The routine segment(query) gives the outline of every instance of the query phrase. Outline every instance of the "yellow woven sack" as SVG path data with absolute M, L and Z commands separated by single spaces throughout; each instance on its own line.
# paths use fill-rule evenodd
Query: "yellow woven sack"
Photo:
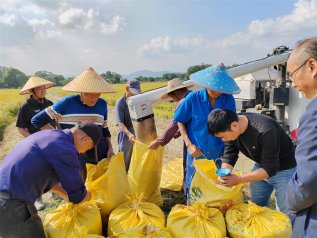
M 205 237 L 212 238 L 222 238 L 226 237 L 226 228 L 224 219 L 222 213 L 218 209 L 214 208 L 207 208 L 204 204 L 196 202 L 191 206 L 185 206 L 179 204 L 173 207 L 167 219 L 167 228 L 171 233 L 174 238 L 184 238 L 182 237 L 199 238 Z
M 227 228 L 230 237 L 235 238 L 251 238 L 255 237 L 268 238 L 290 238 L 292 230 L 290 219 L 284 213 L 270 209 L 266 207 L 261 207 L 249 201 L 249 204 L 241 204 L 230 207 L 228 210 L 225 217 Z
M 108 236 L 114 235 L 118 235 L 127 231 L 134 228 L 139 228 L 145 225 L 153 225 L 161 227 L 165 227 L 165 219 L 164 214 L 160 208 L 156 205 L 152 203 L 144 202 L 142 200 L 144 196 L 141 192 L 141 194 L 127 194 L 128 202 L 119 206 L 110 214 L 108 226 Z
M 102 235 L 102 225 L 100 213 L 98 206 L 92 201 L 89 201 L 84 203 L 74 204 L 69 202 L 61 205 L 56 209 L 48 213 L 45 218 L 44 223 L 44 227 L 47 238 L 65 238 L 69 237 L 76 238 L 86 238 L 87 234 L 95 234 Z
M 217 177 L 216 172 L 217 168 L 213 160 L 200 159 L 202 160 L 194 160 L 194 166 L 196 171 L 192 180 L 190 188 L 190 205 L 197 201 L 199 202 L 206 203 L 208 207 L 215 207 L 219 209 L 224 212 L 231 206 L 237 204 L 243 203 L 243 194 L 242 190 L 243 184 L 239 184 L 231 188 L 220 185 L 216 183 Z
M 160 185 L 160 189 L 161 188 L 173 191 L 179 191 L 182 189 L 183 179 L 183 158 L 174 158 L 176 159 L 171 160 L 164 164 L 163 165 L 162 177 Z
M 111 211 L 115 208 L 122 203 L 127 202 L 125 194 L 131 191 L 129 185 L 124 163 L 123 152 L 121 152 L 116 155 L 111 157 L 110 161 L 106 159 L 102 160 L 96 165 L 90 164 L 86 164 L 87 170 L 87 174 L 86 185 L 87 189 L 91 192 L 92 198 L 97 204 L 101 210 L 101 214 L 104 219 L 111 213 Z
M 163 161 L 164 151 L 163 147 L 159 146 L 156 150 L 151 150 L 147 148 L 149 146 L 135 140 L 134 144 L 129 171 L 129 181 L 131 189 L 133 193 L 144 193 L 144 201 L 154 203 L 159 206 L 162 206 L 163 202 L 160 191 L 160 184 L 162 172 Z
M 116 236 L 119 238 L 132 238 L 130 237 L 137 238 L 173 238 L 169 231 L 165 228 L 161 227 L 157 227 L 152 225 L 144 225 L 143 227 L 135 229 L 131 229 L 130 231 L 126 232 L 123 234 Z

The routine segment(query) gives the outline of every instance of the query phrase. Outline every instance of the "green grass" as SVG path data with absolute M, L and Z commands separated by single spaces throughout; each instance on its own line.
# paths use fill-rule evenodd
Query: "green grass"
M 0 89 L 0 141 L 2 141 L 4 132 L 6 127 L 15 120 L 15 118 L 18 112 L 19 107 L 22 103 L 27 97 L 28 96 L 22 96 L 17 93 L 21 90 L 19 89 Z

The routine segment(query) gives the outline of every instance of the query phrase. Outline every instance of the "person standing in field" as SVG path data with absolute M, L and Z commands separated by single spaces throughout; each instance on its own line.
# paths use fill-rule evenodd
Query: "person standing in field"
M 167 93 L 161 96 L 161 99 L 169 99 L 167 98 L 173 99 L 173 101 L 177 103 L 175 111 L 184 100 L 187 95 L 191 92 L 191 91 L 187 89 L 191 87 L 194 85 L 184 85 L 179 78 L 174 78 L 167 83 Z M 173 138 L 177 138 L 181 136 L 177 123 L 175 119 L 172 119 L 172 120 L 168 128 L 164 131 L 162 135 L 152 141 L 148 147 L 150 149 L 157 149 L 158 145 L 164 146 L 168 144 Z M 186 167 L 187 149 L 185 144 L 184 143 L 183 150 L 183 164 L 184 176 L 184 180 L 185 182 L 186 172 Z
M 235 112 L 236 110 L 235 101 L 232 94 L 241 92 L 239 88 L 232 77 L 228 73 L 225 66 L 222 64 L 218 66 L 216 65 L 197 72 L 191 75 L 190 78 L 193 82 L 204 87 L 204 88 L 196 92 L 192 92 L 184 99 L 183 103 L 179 106 L 174 115 L 174 119 L 178 122 L 178 126 L 187 148 L 186 175 L 185 182 L 187 190 L 187 200 L 190 200 L 189 191 L 194 170 L 193 162 L 196 157 L 202 156 L 210 160 L 215 160 L 223 155 L 224 147 L 224 143 L 218 138 L 209 134 L 208 131 L 207 122 L 208 114 L 213 110 L 217 108 L 224 109 L 229 109 Z
M 96 151 L 90 151 L 84 154 L 80 155 L 80 160 L 82 168 L 82 172 L 84 177 L 86 176 L 86 163 L 91 163 L 95 164 L 100 160 L 104 158 L 109 158 L 114 154 L 111 141 L 111 135 L 107 123 L 108 113 L 106 101 L 100 97 L 101 93 L 111 93 L 116 92 L 113 87 L 90 67 L 77 77 L 63 87 L 63 90 L 72 92 L 76 92 L 80 94 L 74 94 L 64 97 L 49 107 L 34 116 L 31 121 L 35 127 L 40 128 L 44 126 L 51 119 L 55 120 L 61 129 L 71 128 L 81 121 L 87 121 L 92 122 L 99 126 L 103 136 L 98 144 Z
M 317 191 L 316 193 L 317 182 L 317 107 L 317 36 L 298 42 L 295 48 L 292 52 L 287 62 L 288 79 L 292 82 L 292 86 L 302 93 L 305 97 L 312 100 L 308 105 L 305 112 L 302 116 L 299 122 L 297 142 L 297 146 L 295 152 L 295 157 L 297 164 L 295 175 L 290 180 L 286 189 L 287 193 L 286 199 L 289 210 L 296 216 L 292 234 L 292 238 L 312 237 L 316 237 L 317 227 Z
M 54 83 L 36 76 L 31 76 L 19 93 L 20 95 L 29 94 L 31 95 L 27 100 L 23 102 L 19 109 L 17 118 L 16 127 L 18 128 L 18 132 L 25 137 L 26 137 L 40 130 L 40 129 L 35 127 L 31 124 L 31 120 L 34 115 L 48 107 L 54 103 L 45 98 L 47 89 L 54 86 L 56 84 Z M 52 128 L 54 128 L 54 124 L 52 124 Z
M 54 83 L 36 76 L 31 76 L 28 80 L 24 86 L 19 93 L 21 95 L 30 94 L 30 97 L 25 101 L 23 103 L 20 107 L 18 112 L 16 124 L 18 131 L 22 136 L 26 137 L 40 130 L 39 128 L 35 128 L 31 123 L 32 117 L 39 112 L 52 105 L 54 103 L 49 100 L 45 98 L 46 94 L 46 89 L 52 87 L 56 84 Z M 44 204 L 41 196 L 35 201 L 35 206 L 37 210 L 41 210 L 45 208 L 45 204 Z M 50 121 L 52 128 L 54 128 L 54 124 L 52 120 Z
M 133 141 L 135 138 L 135 134 L 132 122 L 129 111 L 128 106 L 126 102 L 127 98 L 137 95 L 142 93 L 140 86 L 140 82 L 135 79 L 132 79 L 127 82 L 126 87 L 126 91 L 124 95 L 116 101 L 115 108 L 115 112 L 116 124 L 119 129 L 118 138 L 118 151 L 124 151 L 124 156 L 126 171 L 128 171 L 130 164 L 132 154 L 133 146 Z
M 91 199 L 91 194 L 87 191 L 80 173 L 80 165 L 78 159 L 78 153 L 83 153 L 97 145 L 101 136 L 101 132 L 96 124 L 89 122 L 83 122 L 70 129 L 60 130 L 45 130 L 34 133 L 18 143 L 4 159 L 0 166 L 0 237 L 7 238 L 12 237 L 35 238 L 45 238 L 45 235 L 42 222 L 34 206 L 35 200 L 44 193 L 50 190 L 62 197 L 67 201 L 77 204 Z

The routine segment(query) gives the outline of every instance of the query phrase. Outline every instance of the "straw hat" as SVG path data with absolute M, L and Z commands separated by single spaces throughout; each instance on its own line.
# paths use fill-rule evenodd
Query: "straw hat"
M 31 76 L 23 87 L 19 93 L 20 95 L 29 94 L 31 90 L 37 87 L 43 86 L 47 87 L 45 88 L 47 89 L 54 86 L 56 84 L 54 83 L 39 77 L 33 76 Z
M 194 85 L 184 85 L 179 78 L 175 78 L 173 79 L 169 81 L 168 80 L 167 87 L 167 93 L 162 95 L 161 98 L 162 99 L 166 99 L 171 97 L 168 94 L 176 90 L 184 88 L 189 88 L 193 86 Z
M 62 89 L 66 91 L 82 93 L 113 93 L 117 91 L 104 79 L 98 74 L 96 73 L 92 67 L 90 67 L 82 73 L 77 77 L 64 86 Z
M 194 82 L 206 88 L 208 88 L 222 93 L 229 94 L 236 94 L 240 93 L 240 89 L 233 78 L 230 76 L 226 68 L 223 63 L 219 65 L 215 65 L 199 71 L 190 75 L 190 79 Z

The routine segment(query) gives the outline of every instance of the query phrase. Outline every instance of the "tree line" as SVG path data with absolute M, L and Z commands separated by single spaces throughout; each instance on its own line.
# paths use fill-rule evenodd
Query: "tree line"
M 29 78 L 31 75 L 27 75 L 23 72 L 15 68 L 3 66 L 0 66 L 0 88 L 19 88 L 23 86 Z M 174 78 L 179 78 L 182 80 L 188 80 L 191 74 L 211 66 L 210 64 L 205 64 L 203 63 L 199 65 L 190 66 L 185 73 L 166 73 L 161 77 L 144 77 L 142 76 L 135 78 L 141 82 L 145 82 L 166 81 L 170 80 Z M 71 81 L 75 76 L 66 78 L 62 75 L 55 74 L 51 72 L 44 70 L 36 71 L 34 75 L 48 80 L 55 83 L 58 86 L 62 86 L 66 84 Z M 110 83 L 113 84 L 121 83 L 127 81 L 123 76 L 115 72 L 107 71 L 104 73 L 99 74 Z M 231 67 L 237 66 L 237 64 L 232 65 Z

